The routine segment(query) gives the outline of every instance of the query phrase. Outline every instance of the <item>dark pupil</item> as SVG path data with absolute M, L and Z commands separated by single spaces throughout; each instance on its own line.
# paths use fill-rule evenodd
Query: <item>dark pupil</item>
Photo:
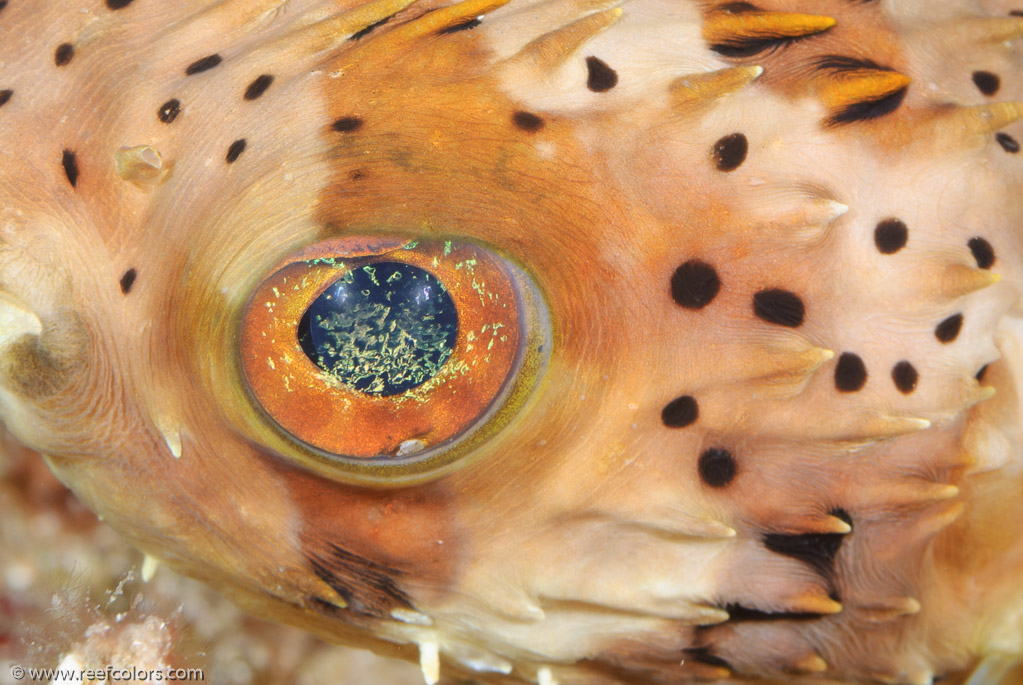
M 350 388 L 369 394 L 387 396 L 398 394 L 420 385 L 436 375 L 451 355 L 457 337 L 458 319 L 455 306 L 445 287 L 429 272 L 412 265 L 394 262 L 381 262 L 354 269 L 330 286 L 313 302 L 301 320 L 298 330 L 299 341 L 306 355 L 322 369 Z

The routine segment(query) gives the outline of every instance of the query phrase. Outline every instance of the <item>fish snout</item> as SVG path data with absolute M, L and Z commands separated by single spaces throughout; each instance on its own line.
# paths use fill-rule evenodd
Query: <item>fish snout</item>
M 27 445 L 44 452 L 63 451 L 78 439 L 53 428 L 64 425 L 73 434 L 83 426 L 80 416 L 83 396 L 87 393 L 91 339 L 85 319 L 73 305 L 72 288 L 65 271 L 49 262 L 37 259 L 26 250 L 0 244 L 0 419 Z

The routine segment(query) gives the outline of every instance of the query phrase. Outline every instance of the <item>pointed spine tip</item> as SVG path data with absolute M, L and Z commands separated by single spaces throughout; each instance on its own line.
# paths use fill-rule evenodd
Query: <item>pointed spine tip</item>
M 828 516 L 827 521 L 828 525 L 827 530 L 821 532 L 845 535 L 850 534 L 853 530 L 852 526 L 842 519 L 835 516 Z
M 962 145 L 976 145 L 978 140 L 982 142 L 990 135 L 1018 121 L 1023 118 L 1023 102 L 1010 101 L 985 105 L 944 107 L 938 112 L 937 119 L 939 132 L 953 140 L 959 140 Z
M 165 443 L 171 454 L 175 459 L 179 459 L 182 455 L 182 444 L 179 425 L 173 419 L 164 415 L 157 417 L 156 421 L 157 427 Z
M 529 64 L 543 71 L 550 71 L 556 69 L 579 51 L 586 42 L 617 23 L 624 14 L 624 10 L 620 6 L 607 10 L 595 12 L 579 19 L 567 25 L 545 34 L 530 42 L 509 60 L 510 64 Z
M 155 557 L 146 553 L 143 558 L 143 562 L 141 567 L 140 574 L 142 581 L 146 583 L 150 582 L 155 575 L 159 567 L 159 560 Z
M 536 678 L 537 682 L 537 685 L 558 685 L 558 684 L 553 675 L 551 668 L 545 666 L 538 669 Z
M 426 685 L 436 685 L 440 679 L 440 668 L 439 647 L 438 643 L 431 641 L 419 643 L 420 661 L 421 671 Z
M 822 33 L 834 27 L 838 22 L 830 16 L 786 12 L 764 11 L 748 11 L 739 13 L 725 12 L 713 12 L 704 21 L 704 35 L 710 43 L 718 43 L 745 39 L 782 38 L 795 38 Z
M 945 268 L 941 278 L 939 289 L 940 296 L 944 299 L 950 300 L 965 296 L 997 284 L 1002 280 L 1001 275 L 994 272 L 962 264 L 952 264 Z
M 794 668 L 799 671 L 807 673 L 825 673 L 829 667 L 826 661 L 818 655 L 811 655 L 794 663 Z
M 686 112 L 701 104 L 708 104 L 745 88 L 762 75 L 764 71 L 763 67 L 755 65 L 728 68 L 700 74 L 690 74 L 675 79 L 669 86 L 669 90 L 673 109 L 680 112 Z
M 807 594 L 795 599 L 793 610 L 798 613 L 806 613 L 826 615 L 831 615 L 840 613 L 843 609 L 842 604 L 825 595 L 813 594 Z
M 911 78 L 899 72 L 886 69 L 863 69 L 850 72 L 841 72 L 828 75 L 822 89 L 822 96 L 825 103 L 833 112 L 833 116 L 838 116 L 849 107 L 859 106 L 868 103 L 877 103 L 905 91 L 911 84 Z

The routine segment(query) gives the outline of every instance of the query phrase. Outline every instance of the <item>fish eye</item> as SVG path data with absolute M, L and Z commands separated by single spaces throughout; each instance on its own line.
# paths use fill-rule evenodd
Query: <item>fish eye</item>
M 254 291 L 241 319 L 240 366 L 251 400 L 265 419 L 294 446 L 293 458 L 338 480 L 396 486 L 440 475 L 461 462 L 512 419 L 542 373 L 550 346 L 546 309 L 532 279 L 518 266 L 487 248 L 467 242 L 350 236 L 306 247 L 275 266 Z

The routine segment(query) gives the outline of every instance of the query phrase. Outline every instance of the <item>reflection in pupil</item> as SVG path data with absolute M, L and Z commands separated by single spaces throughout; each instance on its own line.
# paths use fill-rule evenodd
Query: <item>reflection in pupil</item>
M 311 305 L 301 320 L 298 330 L 299 341 L 306 355 L 319 367 L 347 386 L 368 394 L 387 396 L 398 394 L 420 385 L 436 375 L 450 356 L 455 345 L 458 323 L 456 308 L 445 287 L 432 274 L 418 267 L 398 262 L 380 262 L 351 270 L 325 290 Z

